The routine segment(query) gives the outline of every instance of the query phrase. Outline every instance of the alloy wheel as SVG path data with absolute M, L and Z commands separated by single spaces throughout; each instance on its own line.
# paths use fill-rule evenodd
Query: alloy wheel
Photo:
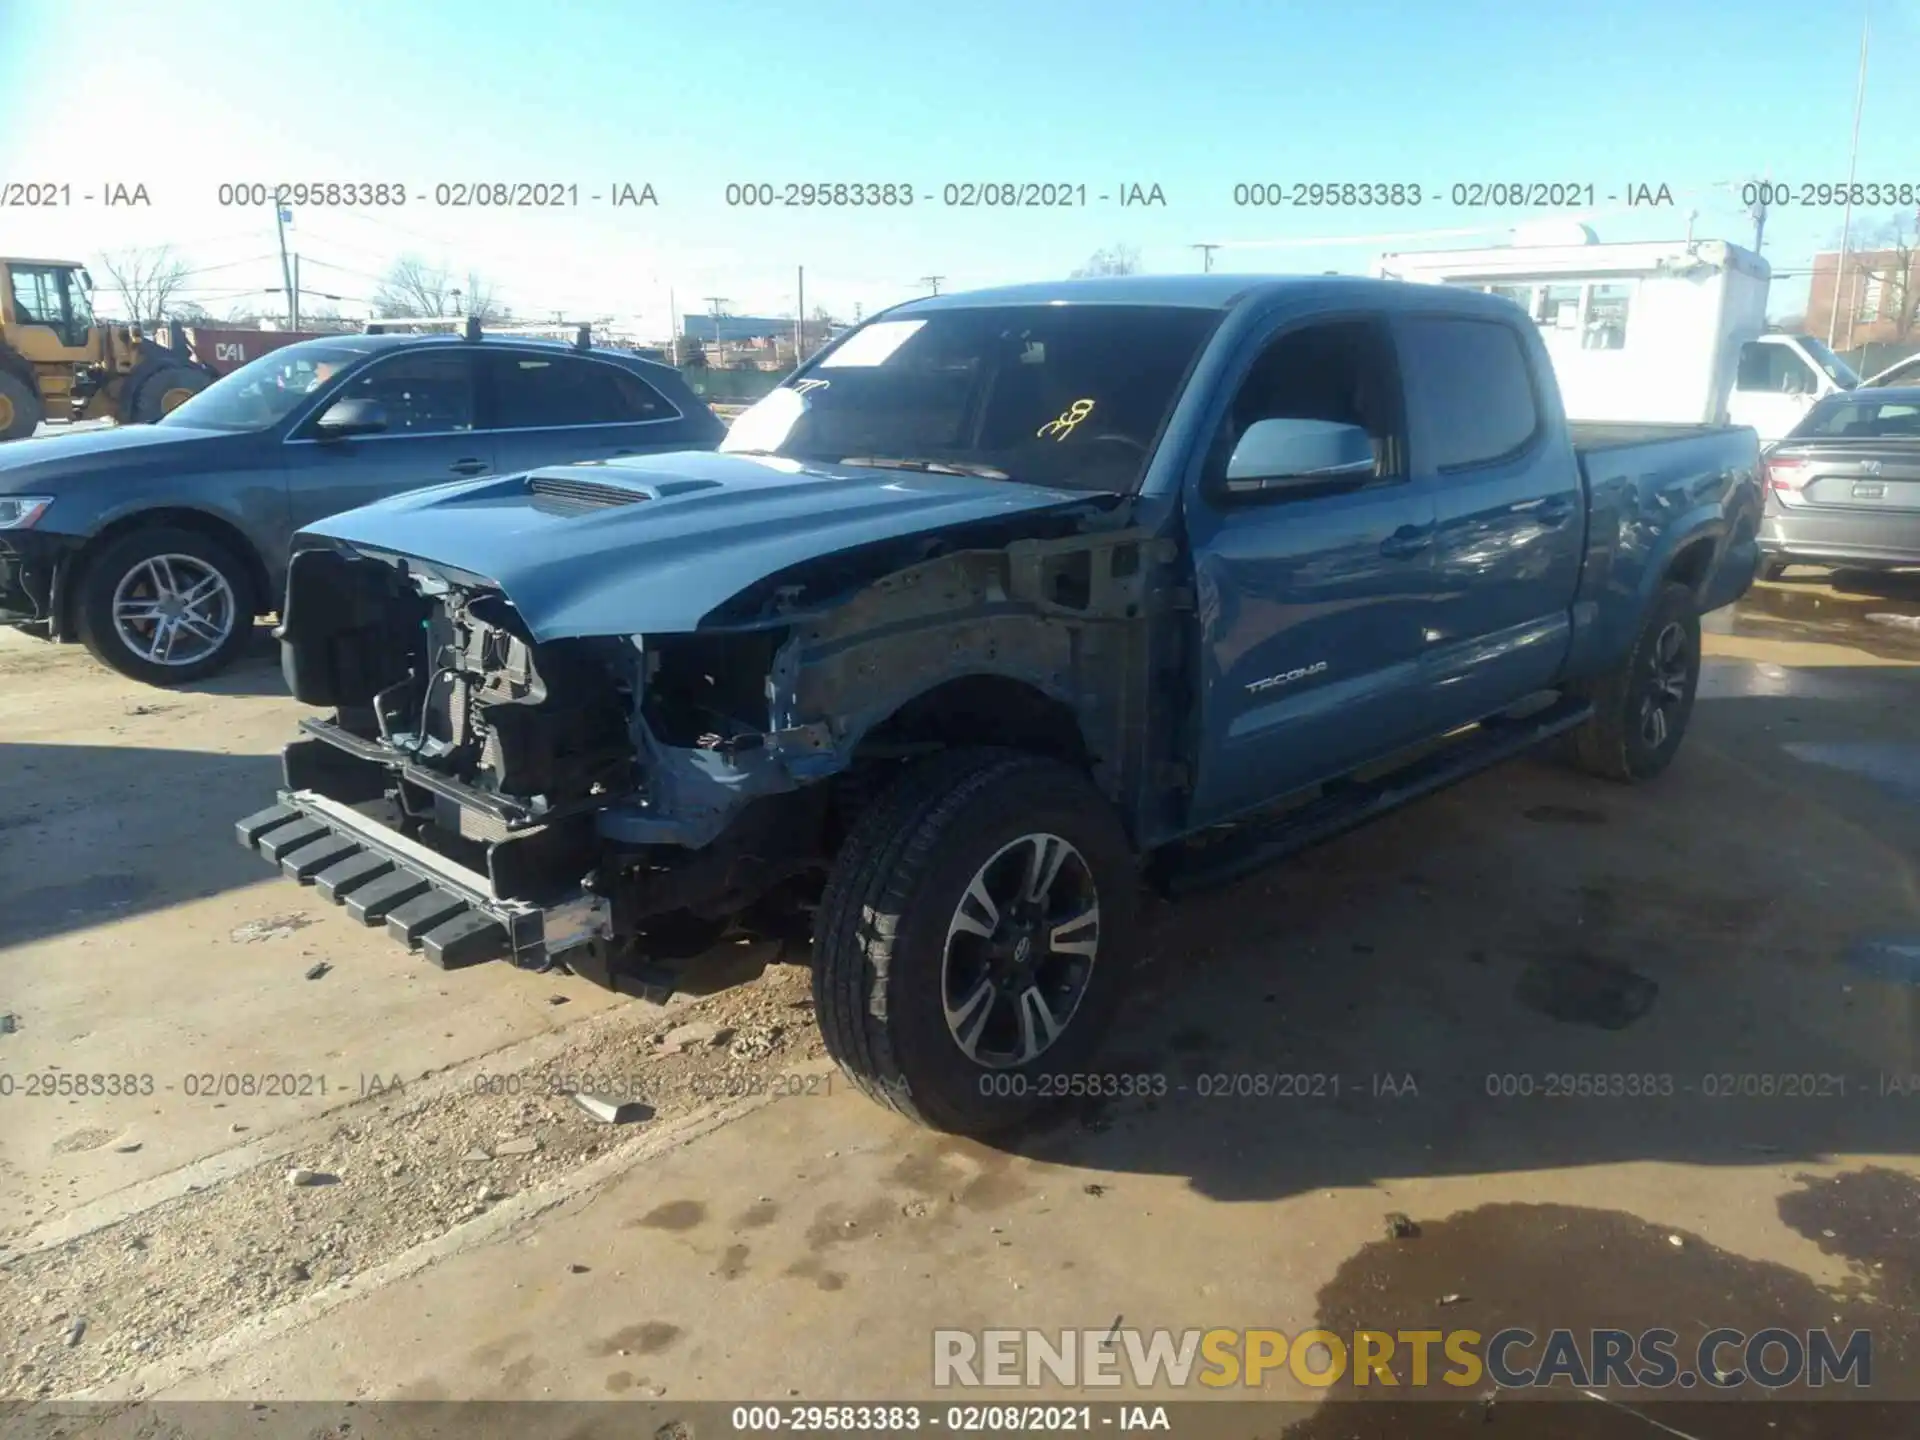
M 949 1033 L 967 1058 L 990 1069 L 1026 1065 L 1049 1049 L 1063 1035 L 1083 1000 L 1098 956 L 1100 935 L 1099 896 L 1090 865 L 1071 843 L 1051 833 L 1028 833 L 1002 847 L 975 872 L 948 926 L 942 969 L 942 1002 Z
M 148 557 L 128 571 L 116 586 L 112 603 L 113 620 L 120 642 L 134 655 L 155 665 L 182 667 L 204 660 L 227 642 L 237 622 L 235 595 L 226 577 L 206 562 L 189 555 L 175 553 Z
M 1685 630 L 1679 622 L 1669 622 L 1659 633 L 1652 648 L 1648 680 L 1643 693 L 1640 711 L 1641 737 L 1649 749 L 1659 751 L 1676 728 L 1681 710 L 1686 701 L 1690 660 Z

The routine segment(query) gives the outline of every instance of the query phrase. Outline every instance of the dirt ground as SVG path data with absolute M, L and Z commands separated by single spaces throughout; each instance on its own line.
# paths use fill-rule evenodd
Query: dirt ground
M 1708 666 L 1688 743 L 1670 774 L 1644 788 L 1605 787 L 1535 758 L 1507 766 L 1232 888 L 1152 909 L 1146 969 L 1102 1069 L 1166 1078 L 1160 1096 L 1091 1102 L 992 1147 L 926 1135 L 851 1093 L 823 1058 L 803 971 L 745 947 L 716 961 L 757 979 L 665 1010 L 499 964 L 443 975 L 271 872 L 232 842 L 231 821 L 263 804 L 295 715 L 268 656 L 192 693 L 149 690 L 100 672 L 83 654 L 0 633 L 0 1013 L 0 1397 L 355 1402 L 377 1399 L 910 1399 L 929 1395 L 936 1328 L 1589 1328 L 1870 1328 L 1877 1396 L 1920 1398 L 1920 584 L 1800 572 L 1708 621 Z M 1288 1435 L 1521 1434 L 1480 1394 L 1427 1401 L 1417 1432 L 1275 1373 L 1257 1394 L 1288 1402 Z M 1542 1434 L 1663 1434 L 1611 1399 L 1574 1400 Z M 583 1083 L 642 1101 L 633 1124 L 602 1125 L 566 1097 Z M 1673 1435 L 1751 1434 L 1740 1405 L 1662 1422 Z M 1566 1076 L 1652 1077 L 1653 1096 L 1548 1093 Z M 1856 1434 L 1861 1412 L 1843 1404 L 1785 1434 Z M 1271 1079 L 1316 1076 L 1305 1098 Z

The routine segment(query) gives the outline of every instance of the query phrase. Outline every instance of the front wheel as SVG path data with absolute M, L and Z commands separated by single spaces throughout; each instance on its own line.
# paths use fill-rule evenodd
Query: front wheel
M 256 606 L 248 568 L 221 544 L 197 532 L 169 527 L 136 530 L 113 541 L 86 563 L 78 595 L 80 637 L 97 659 L 131 678 L 162 686 L 194 682 L 226 668 L 250 642 Z
M 31 437 L 44 417 L 42 403 L 36 390 L 12 372 L 0 369 L 0 442 Z
M 1093 1056 L 1127 986 L 1137 944 L 1138 880 L 1130 844 L 1111 806 L 1079 773 L 1054 761 L 1012 752 L 980 749 L 950 752 L 916 768 L 864 813 L 840 851 L 820 905 L 813 955 L 816 1009 L 828 1050 L 862 1091 L 924 1125 L 956 1133 L 985 1134 L 1014 1125 L 1058 1097 L 1086 1091 L 1073 1083 Z
M 1591 692 L 1595 714 L 1572 734 L 1572 754 L 1577 767 L 1599 777 L 1624 782 L 1649 779 L 1663 771 L 1677 752 L 1690 719 L 1701 667 L 1700 620 L 1692 591 L 1682 584 L 1668 584 L 1662 589 L 1624 666 L 1597 681 Z
M 168 365 L 156 370 L 141 381 L 130 401 L 127 420 L 132 423 L 154 423 L 170 413 L 205 388 L 210 382 L 209 375 L 184 365 Z

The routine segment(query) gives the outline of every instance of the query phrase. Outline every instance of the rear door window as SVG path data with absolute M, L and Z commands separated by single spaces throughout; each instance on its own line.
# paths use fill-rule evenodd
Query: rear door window
M 523 429 L 637 423 L 675 418 L 677 410 L 641 378 L 628 370 L 605 362 L 564 355 L 496 351 L 485 356 L 492 396 L 495 429 Z
M 1404 382 L 1415 419 L 1413 434 L 1424 439 L 1426 465 L 1442 472 L 1493 463 L 1517 454 L 1530 444 L 1541 426 L 1528 355 L 1516 330 L 1497 321 L 1435 316 L 1408 316 L 1399 329 Z

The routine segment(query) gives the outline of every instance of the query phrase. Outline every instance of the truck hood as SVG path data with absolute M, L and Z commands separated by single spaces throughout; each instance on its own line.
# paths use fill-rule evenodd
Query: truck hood
M 153 467 L 202 463 L 202 455 L 238 438 L 230 432 L 196 429 L 184 426 L 143 424 L 97 428 L 21 440 L 0 446 L 0 494 L 57 493 L 60 480 Z
M 539 642 L 577 636 L 688 632 L 748 585 L 801 563 L 863 546 L 995 519 L 1057 511 L 1100 499 L 1096 494 L 964 476 L 812 464 L 778 458 L 709 452 L 674 453 L 552 467 L 504 478 L 461 482 L 411 492 L 329 518 L 300 532 L 372 552 L 410 557 L 489 581 L 505 593 Z

